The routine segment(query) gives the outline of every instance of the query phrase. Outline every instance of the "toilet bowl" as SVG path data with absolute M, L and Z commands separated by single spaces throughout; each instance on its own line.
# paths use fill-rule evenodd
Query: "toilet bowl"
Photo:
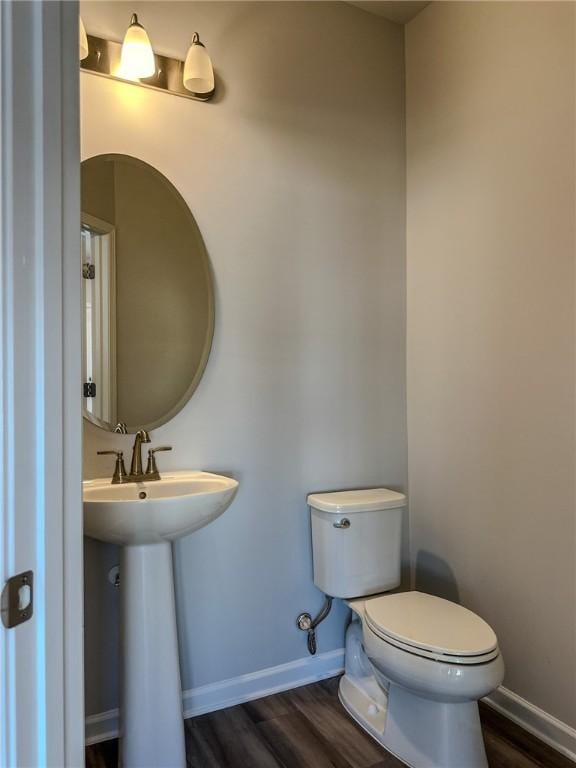
M 495 635 L 489 625 L 474 613 L 459 605 L 440 598 L 415 591 L 382 596 L 348 603 L 362 620 L 364 645 L 368 658 L 389 680 L 435 700 L 451 702 L 477 700 L 494 690 L 502 681 L 503 664 Z
M 348 629 L 346 673 L 340 684 L 340 700 L 352 716 L 387 749 L 413 768 L 486 768 L 487 764 L 476 701 L 500 686 L 504 672 L 503 660 L 490 627 L 473 613 L 453 603 L 416 592 L 375 597 L 369 600 L 349 601 L 356 618 Z M 383 618 L 376 625 L 371 617 L 380 609 L 387 616 L 386 601 L 392 601 L 399 617 L 405 609 L 409 631 L 399 638 L 398 622 L 387 624 Z M 436 610 L 439 624 L 418 626 L 418 619 L 427 622 Z M 459 628 L 467 635 L 467 643 L 454 643 Z M 452 622 L 440 623 L 450 613 Z M 445 643 L 439 638 L 444 633 Z
M 344 598 L 353 611 L 353 618 L 346 635 L 345 673 L 340 682 L 339 697 L 349 714 L 378 742 L 412 768 L 488 768 L 477 706 L 478 700 L 495 690 L 502 683 L 504 666 L 494 631 L 485 621 L 471 611 L 450 601 L 421 592 L 385 593 L 399 585 L 400 513 L 406 502 L 404 495 L 384 488 L 310 495 L 307 500 L 311 508 L 315 583 L 328 595 Z

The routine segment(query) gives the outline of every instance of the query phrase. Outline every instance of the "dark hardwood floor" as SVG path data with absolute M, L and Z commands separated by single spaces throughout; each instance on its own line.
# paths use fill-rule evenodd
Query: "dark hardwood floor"
M 338 678 L 335 678 L 194 718 L 186 721 L 188 768 L 402 768 L 403 764 L 384 750 L 356 725 L 341 707 L 337 697 Z M 483 728 L 490 768 L 575 768 L 573 763 L 485 705 L 481 705 Z M 117 744 L 115 740 L 86 748 L 86 768 L 117 768 Z

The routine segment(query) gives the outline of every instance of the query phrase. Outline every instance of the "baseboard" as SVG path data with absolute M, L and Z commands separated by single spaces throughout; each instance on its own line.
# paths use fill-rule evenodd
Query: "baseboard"
M 117 708 L 97 714 L 87 716 L 85 720 L 85 745 L 88 746 L 118 737 L 119 729 L 119 711 Z
M 504 687 L 500 687 L 492 694 L 482 700 L 488 705 L 576 763 L 576 729 L 572 728 Z
M 244 675 L 191 689 L 183 692 L 183 709 L 185 718 L 192 717 L 309 684 L 338 675 L 344 670 L 344 649 L 338 649 L 313 656 L 309 656 L 290 662 Z M 119 729 L 119 711 L 116 709 L 86 717 L 85 742 L 89 745 L 117 737 Z
M 291 662 L 227 680 L 191 689 L 183 694 L 184 717 L 188 718 L 263 697 L 335 676 L 344 671 L 344 648 L 325 653 L 306 657 Z

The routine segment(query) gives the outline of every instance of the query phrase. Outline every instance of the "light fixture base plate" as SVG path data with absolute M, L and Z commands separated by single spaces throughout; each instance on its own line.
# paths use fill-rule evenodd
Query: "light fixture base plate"
M 135 80 L 127 80 L 115 74 L 120 70 L 122 43 L 88 35 L 89 55 L 80 62 L 81 70 L 121 82 L 171 94 L 196 101 L 208 101 L 212 99 L 215 93 L 215 88 L 210 92 L 201 94 L 188 91 L 183 84 L 184 61 L 160 55 L 155 53 L 156 73 L 150 78 Z

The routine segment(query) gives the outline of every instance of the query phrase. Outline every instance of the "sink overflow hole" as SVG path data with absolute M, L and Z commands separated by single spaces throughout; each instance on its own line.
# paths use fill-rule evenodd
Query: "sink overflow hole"
M 146 499 L 147 497 L 147 493 L 145 491 L 141 491 L 140 493 L 139 491 L 139 498 L 142 499 Z
M 108 580 L 113 586 L 118 587 L 120 586 L 120 575 L 119 566 L 117 565 L 109 570 L 108 575 Z

